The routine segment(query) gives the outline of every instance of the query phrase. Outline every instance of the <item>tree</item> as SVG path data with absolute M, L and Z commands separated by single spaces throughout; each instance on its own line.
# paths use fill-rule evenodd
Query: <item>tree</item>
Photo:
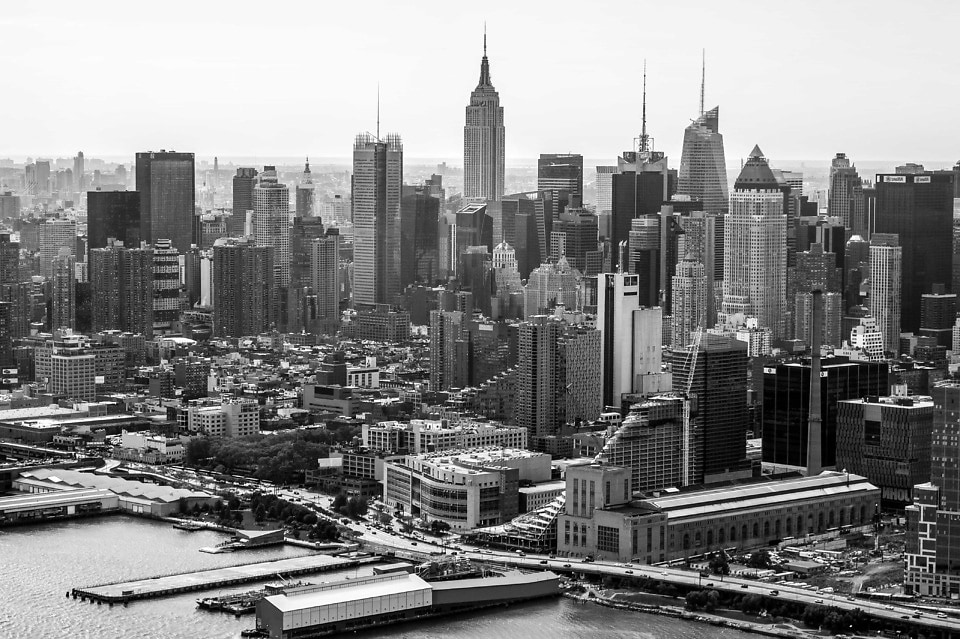
M 748 564 L 749 567 L 757 569 L 769 569 L 771 565 L 771 561 L 769 552 L 765 550 L 761 550 L 751 554 Z
M 241 505 L 241 501 L 236 495 L 232 495 L 229 499 L 227 503 L 229 510 L 235 510 L 239 509 Z
M 447 522 L 440 520 L 433 520 L 430 525 L 431 530 L 434 535 L 439 536 L 449 531 L 451 527 Z
M 257 523 L 262 523 L 265 519 L 267 515 L 267 511 L 262 504 L 259 504 L 254 511 L 254 518 Z
M 709 562 L 709 569 L 713 574 L 720 575 L 730 575 L 730 570 L 728 560 L 725 553 L 722 551 L 716 551 L 711 554 Z
M 378 516 L 378 521 L 382 524 L 388 526 L 392 523 L 393 519 L 389 514 L 384 512 L 380 512 Z
M 347 502 L 347 496 L 343 493 L 341 493 L 336 496 L 332 502 L 331 509 L 335 512 L 341 512 L 341 509 L 345 506 Z

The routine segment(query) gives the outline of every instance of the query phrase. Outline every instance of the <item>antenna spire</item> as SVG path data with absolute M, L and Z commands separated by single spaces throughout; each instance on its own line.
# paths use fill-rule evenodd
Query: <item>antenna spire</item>
M 643 90 L 642 113 L 642 128 L 640 140 L 640 151 L 644 152 L 648 151 L 648 140 L 646 120 L 646 61 L 644 58 L 643 71 Z
M 487 55 L 487 36 L 486 21 L 484 21 L 484 37 L 483 54 L 485 58 Z
M 377 140 L 380 141 L 380 85 L 378 82 L 377 87 L 377 113 L 376 134 Z
M 702 51 L 702 76 L 700 98 L 700 115 L 703 116 L 705 109 L 704 105 L 705 101 L 705 48 Z

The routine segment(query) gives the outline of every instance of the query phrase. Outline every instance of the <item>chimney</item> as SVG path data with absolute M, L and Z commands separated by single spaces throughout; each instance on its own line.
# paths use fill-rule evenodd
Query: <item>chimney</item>
M 822 290 L 812 290 L 811 350 L 810 385 L 808 420 L 807 447 L 807 476 L 818 475 L 822 470 L 822 435 L 821 364 L 821 340 L 823 312 Z

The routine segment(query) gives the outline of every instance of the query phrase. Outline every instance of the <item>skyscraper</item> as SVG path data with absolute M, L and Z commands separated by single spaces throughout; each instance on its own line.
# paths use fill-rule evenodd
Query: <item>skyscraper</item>
M 220 337 L 238 337 L 257 334 L 269 330 L 275 321 L 275 294 L 274 283 L 275 273 L 273 261 L 274 248 L 270 246 L 258 246 L 250 239 L 230 239 L 218 239 L 213 248 L 214 335 Z
M 470 341 L 467 326 L 468 318 L 464 312 L 433 310 L 430 313 L 430 389 L 436 391 L 442 391 L 454 388 L 464 388 L 470 385 Z
M 579 154 L 541 154 L 538 160 L 538 178 L 537 191 L 550 191 L 553 196 L 554 218 L 562 212 L 573 196 L 578 196 L 582 202 L 583 184 L 583 157 Z
M 296 214 L 301 217 L 310 217 L 314 215 L 315 199 L 315 187 L 313 182 L 308 157 L 300 181 L 296 188 Z
M 486 49 L 486 34 L 484 34 L 484 53 L 482 58 L 479 82 L 470 97 L 470 102 L 466 109 L 464 133 L 464 197 L 468 199 L 499 200 L 504 193 L 505 177 L 505 134 L 503 110 L 499 102 L 499 95 L 492 84 Z
M 771 329 L 773 339 L 783 338 L 786 295 L 787 246 L 786 241 L 787 222 L 784 191 L 758 146 L 755 146 L 736 181 L 724 229 L 724 294 L 722 308 L 724 315 L 729 316 L 738 313 L 757 318 L 761 326 Z
M 115 238 L 126 246 L 135 248 L 140 245 L 141 220 L 140 211 L 141 199 L 139 193 L 134 191 L 90 191 L 87 195 L 87 233 L 89 249 L 105 248 L 108 244 L 108 238 Z
M 390 304 L 400 291 L 400 218 L 403 166 L 403 150 L 401 138 L 396 134 L 388 134 L 385 142 L 368 133 L 356 135 L 353 153 L 352 199 L 354 230 L 354 276 L 353 289 L 355 305 Z
M 193 228 L 195 201 L 195 172 L 194 153 L 161 152 L 142 152 L 136 154 L 136 189 L 140 194 L 141 240 L 152 244 L 159 239 L 169 239 L 174 247 L 183 252 L 188 251 L 193 241 Z
M 609 234 L 608 238 L 612 270 L 627 270 L 629 265 L 620 263 L 621 247 L 625 249 L 633 219 L 648 215 L 656 215 L 660 213 L 662 205 L 669 200 L 676 191 L 677 171 L 669 169 L 667 157 L 662 152 L 645 151 L 643 152 L 625 152 L 618 162 L 618 172 L 612 175 L 613 191 Z
M 401 244 L 400 253 L 401 275 L 400 286 L 402 290 L 414 282 L 432 286 L 439 278 L 439 245 L 438 240 L 441 200 L 432 194 L 434 190 L 430 185 L 404 186 L 401 207 Z
M 874 233 L 871 239 L 869 251 L 870 285 L 869 303 L 870 313 L 875 319 L 883 337 L 884 350 L 896 354 L 899 349 L 899 338 L 901 330 L 902 305 L 905 301 L 902 296 L 903 247 L 899 246 L 898 238 L 896 234 Z
M 287 186 L 278 182 L 277 172 L 275 166 L 265 166 L 254 189 L 253 198 L 254 215 L 253 220 L 253 235 L 258 246 L 270 246 L 274 248 L 274 253 L 275 287 L 286 288 L 290 282 L 290 229 L 289 190 Z
M 152 260 L 152 271 L 153 285 L 152 289 L 153 323 L 153 332 L 159 334 L 171 333 L 174 329 L 180 314 L 180 293 L 181 289 L 179 260 L 180 253 L 169 240 L 158 240 L 153 243 Z
M 317 320 L 326 324 L 338 322 L 340 315 L 340 277 L 339 262 L 340 240 L 339 230 L 335 227 L 327 228 L 325 234 L 322 238 L 316 238 L 310 243 L 312 289 L 317 298 Z
M 72 256 L 76 254 L 77 234 L 77 225 L 75 220 L 59 218 L 47 220 L 38 227 L 40 274 L 48 278 L 52 276 L 53 262 L 60 254 L 60 248 L 67 248 Z
M 865 212 L 865 202 L 862 181 L 855 167 L 844 153 L 838 153 L 831 163 L 828 198 L 828 216 L 838 218 L 846 228 L 850 229 L 852 234 L 867 236 L 867 222 Z
M 61 329 L 75 329 L 76 319 L 75 270 L 75 259 L 68 248 L 61 248 L 58 256 L 52 261 L 51 294 L 52 303 L 51 309 L 50 328 L 52 332 Z
M 110 243 L 107 247 L 92 249 L 89 254 L 89 274 L 91 290 L 92 324 L 94 331 L 117 330 L 143 335 L 147 340 L 153 337 L 154 295 L 154 249 L 126 248 L 119 244 Z
M 933 284 L 952 285 L 953 172 L 907 174 L 881 174 L 876 176 L 877 201 L 875 233 L 897 234 L 903 257 L 902 279 L 901 330 L 916 333 L 920 327 L 921 295 L 932 291 Z
M 689 254 L 678 263 L 672 284 L 673 292 L 671 310 L 671 335 L 673 348 L 684 348 L 690 343 L 692 332 L 698 327 L 705 327 L 708 283 L 705 273 L 704 265 Z
M 73 174 L 74 185 L 73 186 L 73 190 L 78 193 L 82 192 L 84 188 L 84 172 L 85 168 L 84 161 L 84 155 L 82 151 L 79 151 L 74 159 Z
M 244 235 L 246 226 L 247 212 L 253 210 L 253 193 L 257 180 L 257 169 L 250 167 L 240 167 L 233 178 L 232 187 L 232 197 L 233 201 L 232 214 L 228 221 L 228 233 L 232 238 Z
M 718 106 L 710 110 L 702 113 L 695 121 L 685 128 L 678 182 L 677 193 L 701 200 L 705 211 L 716 213 L 726 213 L 729 207 L 729 199 L 722 134 L 718 130 Z
M 290 282 L 287 293 L 287 318 L 286 331 L 291 332 L 299 332 L 310 329 L 310 321 L 316 319 L 316 291 L 312 286 L 312 244 L 315 239 L 324 238 L 324 226 L 320 217 L 303 217 L 298 214 L 294 219 L 290 234 Z

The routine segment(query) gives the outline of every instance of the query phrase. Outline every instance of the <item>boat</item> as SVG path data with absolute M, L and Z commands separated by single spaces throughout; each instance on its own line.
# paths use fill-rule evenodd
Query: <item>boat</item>
M 196 522 L 178 522 L 173 524 L 173 528 L 190 532 L 202 530 L 206 527 L 204 525 Z
M 237 616 L 254 612 L 258 601 L 266 596 L 281 594 L 287 589 L 310 585 L 312 583 L 299 581 L 265 585 L 262 589 L 227 595 L 197 599 L 197 606 L 203 609 L 217 611 L 223 611 L 231 613 Z

